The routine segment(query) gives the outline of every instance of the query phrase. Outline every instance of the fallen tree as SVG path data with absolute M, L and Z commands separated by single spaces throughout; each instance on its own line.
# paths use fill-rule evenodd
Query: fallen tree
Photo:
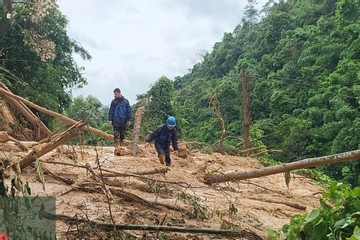
M 18 163 L 21 169 L 23 169 L 30 165 L 38 158 L 53 150 L 61 145 L 65 143 L 79 134 L 81 128 L 82 128 L 88 123 L 82 122 L 78 122 L 73 126 L 63 133 L 55 137 L 49 142 L 36 147 L 21 160 L 17 163 L 14 163 L 12 166 L 15 170 Z
M 252 171 L 239 172 L 235 172 L 223 174 L 218 174 L 208 175 L 204 177 L 204 182 L 208 184 L 219 183 L 224 182 L 241 180 L 261 177 L 274 174 L 280 173 L 289 172 L 293 170 L 312 167 L 333 164 L 360 158 L 360 150 L 353 151 L 337 154 L 332 155 L 306 159 L 290 163 L 286 163 L 281 165 L 252 170 Z
M 2 96 L 5 98 L 9 97 L 21 102 L 33 108 L 50 116 L 55 117 L 63 121 L 68 125 L 73 125 L 77 123 L 78 122 L 65 116 L 47 109 L 39 106 L 23 98 L 5 90 L 4 88 L 0 87 L 0 96 Z M 83 126 L 82 129 L 83 130 L 96 134 L 104 138 L 111 140 L 113 140 L 113 135 L 104 132 L 95 128 L 94 128 L 87 126 Z
M 213 229 L 205 228 L 189 228 L 168 226 L 158 225 L 144 225 L 122 224 L 115 224 L 92 221 L 88 219 L 84 218 L 78 218 L 65 215 L 61 214 L 55 214 L 44 211 L 41 211 L 40 214 L 43 217 L 47 219 L 58 220 L 66 222 L 72 222 L 89 223 L 102 229 L 107 230 L 129 230 L 152 231 L 170 232 L 187 233 L 191 233 L 210 234 L 231 237 L 243 238 L 251 240 L 264 240 L 260 236 L 255 233 L 243 230 L 236 231 L 236 230 Z
M 33 126 L 35 130 L 35 136 L 36 140 L 39 140 L 49 135 L 51 132 L 41 120 L 23 103 L 13 98 L 8 95 L 3 95 L 4 99 L 19 111 Z M 0 87 L 7 91 L 7 92 L 12 93 L 4 84 L 0 82 Z

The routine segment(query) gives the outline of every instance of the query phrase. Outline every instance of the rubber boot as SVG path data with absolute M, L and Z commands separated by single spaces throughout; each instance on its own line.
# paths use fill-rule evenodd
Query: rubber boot
M 121 146 L 120 141 L 116 140 L 115 144 L 114 145 L 115 148 L 114 153 L 115 156 L 120 156 L 120 150 L 119 152 L 120 146 Z
M 159 156 L 159 160 L 161 164 L 165 164 L 165 154 L 160 154 Z

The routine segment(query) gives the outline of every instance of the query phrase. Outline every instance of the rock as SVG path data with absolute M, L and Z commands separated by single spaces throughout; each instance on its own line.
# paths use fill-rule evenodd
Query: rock
M 186 146 L 187 145 L 182 145 L 184 146 L 179 146 L 178 151 L 178 156 L 182 158 L 187 158 L 188 154 L 188 150 Z

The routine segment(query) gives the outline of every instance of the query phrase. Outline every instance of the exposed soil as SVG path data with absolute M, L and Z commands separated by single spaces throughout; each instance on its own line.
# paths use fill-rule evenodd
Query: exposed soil
M 260 178 L 230 183 L 225 183 L 209 186 L 203 183 L 204 175 L 217 172 L 222 173 L 249 170 L 264 167 L 255 159 L 223 155 L 216 153 L 209 155 L 193 150 L 186 160 L 172 155 L 172 165 L 166 174 L 156 174 L 148 177 L 162 180 L 182 182 L 188 183 L 188 187 L 145 180 L 132 177 L 109 177 L 105 180 L 114 188 L 119 187 L 124 191 L 130 192 L 150 202 L 158 202 L 182 208 L 186 211 L 176 211 L 162 206 L 152 207 L 142 203 L 131 201 L 129 199 L 115 196 L 112 206 L 113 216 L 116 223 L 181 226 L 188 227 L 246 229 L 266 238 L 266 227 L 270 226 L 275 229 L 280 229 L 293 215 L 307 213 L 319 205 L 319 197 L 325 190 L 311 180 L 297 175 L 292 176 L 289 189 L 287 188 L 283 174 L 278 174 Z M 29 167 L 22 172 L 22 179 L 28 181 L 33 195 L 46 196 L 56 196 L 56 214 L 75 215 L 102 222 L 110 217 L 106 197 L 103 192 L 68 191 L 82 183 L 97 182 L 86 169 L 50 163 L 54 162 L 90 164 L 96 171 L 96 152 L 94 147 L 86 146 L 75 146 L 76 152 L 69 146 L 63 146 L 61 150 L 51 152 L 40 158 L 45 162 L 43 166 L 61 177 L 72 179 L 76 182 L 70 186 L 49 176 L 45 175 L 45 192 L 37 178 L 33 167 Z M 146 171 L 163 167 L 159 164 L 154 147 L 146 148 L 139 146 L 139 156 L 114 156 L 114 147 L 97 147 L 97 152 L 103 169 L 108 169 L 113 171 L 130 173 Z M 11 149 L 15 149 L 15 155 L 10 161 L 15 162 L 25 154 L 16 146 L 10 143 L 0 145 L 0 160 L 5 158 Z M 160 235 L 169 239 L 210 239 L 214 237 L 209 235 L 161 233 Z M 65 233 L 69 231 L 69 224 L 57 220 L 57 233 L 58 239 L 65 239 L 71 235 Z M 131 231 L 134 235 L 153 237 L 147 239 L 155 239 L 157 233 L 147 233 L 139 231 Z M 305 206 L 307 210 L 300 210 L 283 203 L 292 203 Z M 205 216 L 200 213 L 201 209 L 207 210 Z

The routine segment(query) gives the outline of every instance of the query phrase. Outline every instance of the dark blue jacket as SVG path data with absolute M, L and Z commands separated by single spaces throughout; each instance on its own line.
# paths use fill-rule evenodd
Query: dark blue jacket
M 131 120 L 132 114 L 130 105 L 128 100 L 122 96 L 121 98 L 116 98 L 112 100 L 109 111 L 108 117 L 109 121 L 112 121 L 112 125 L 116 127 L 125 127 L 127 126 L 127 122 Z
M 173 145 L 174 150 L 178 150 L 178 146 L 177 135 L 176 127 L 171 130 L 168 129 L 167 124 L 163 124 L 155 129 L 153 133 L 151 134 L 147 140 L 150 144 L 154 139 L 156 143 L 166 146 L 170 146 L 170 140 L 172 143 L 172 147 Z

